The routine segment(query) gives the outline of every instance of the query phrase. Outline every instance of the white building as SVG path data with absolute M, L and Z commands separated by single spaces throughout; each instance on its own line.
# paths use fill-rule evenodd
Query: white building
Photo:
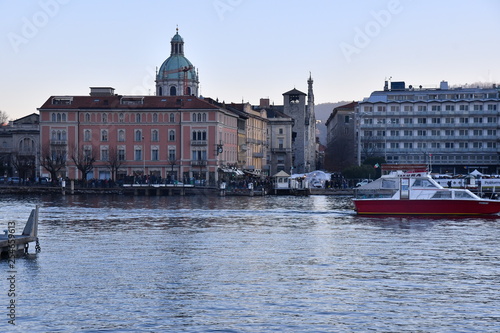
M 499 88 L 495 85 L 489 88 L 471 87 L 450 88 L 447 82 L 442 81 L 439 88 L 407 87 L 404 82 L 392 82 L 390 89 L 387 82 L 383 91 L 376 91 L 359 103 L 356 113 L 357 121 L 357 157 L 359 162 L 369 157 L 382 156 L 389 163 L 425 163 L 431 166 L 433 171 L 443 173 L 447 172 L 462 173 L 476 169 L 489 173 L 498 173 L 500 169 L 499 154 L 499 115 L 500 103 Z

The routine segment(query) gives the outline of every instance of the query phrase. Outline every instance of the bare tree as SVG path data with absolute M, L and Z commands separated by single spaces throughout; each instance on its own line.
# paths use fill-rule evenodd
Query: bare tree
M 82 183 L 85 183 L 87 179 L 87 174 L 93 170 L 96 159 L 96 155 L 94 147 L 86 149 L 83 145 L 80 150 L 76 145 L 72 150 L 71 159 L 77 168 L 81 173 L 81 179 Z
M 50 173 L 53 184 L 57 181 L 57 173 L 66 166 L 66 161 L 67 155 L 64 149 L 55 150 L 57 149 L 52 150 L 48 147 L 44 147 L 41 151 L 40 156 L 40 165 L 44 168 Z
M 121 158 L 118 150 L 114 147 L 110 147 L 109 150 L 108 155 L 107 166 L 110 171 L 111 175 L 111 179 L 113 182 L 116 181 L 116 175 L 119 170 L 125 163 L 124 159 Z
M 13 167 L 17 170 L 20 178 L 24 180 L 28 178 L 33 176 L 35 172 L 35 155 L 12 153 L 12 163 Z
M 0 125 L 3 125 L 7 123 L 9 118 L 8 114 L 5 112 L 0 110 Z

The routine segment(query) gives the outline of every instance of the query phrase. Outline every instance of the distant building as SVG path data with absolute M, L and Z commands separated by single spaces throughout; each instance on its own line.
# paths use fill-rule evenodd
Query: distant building
M 0 127 L 0 177 L 18 177 L 24 181 L 28 179 L 34 181 L 40 175 L 37 173 L 39 162 L 39 115 L 34 113 L 10 122 Z
M 38 109 L 40 113 L 41 156 L 53 160 L 62 159 L 65 165 L 57 172 L 57 177 L 81 178 L 83 175 L 77 164 L 95 158 L 94 168 L 86 175 L 86 179 L 122 179 L 129 175 L 138 178 L 150 177 L 187 182 L 195 180 L 208 184 L 215 184 L 218 180 L 218 168 L 224 164 L 235 164 L 237 160 L 238 116 L 232 112 L 207 100 L 191 96 L 125 96 L 115 94 L 113 88 L 108 88 L 108 94 L 103 93 L 106 88 L 91 88 L 91 96 L 52 96 Z
M 293 173 L 307 173 L 316 169 L 316 122 L 314 108 L 313 79 L 309 76 L 308 83 L 308 94 L 303 93 L 295 88 L 283 94 L 284 100 L 283 113 L 291 117 L 294 121 L 292 130 L 293 168 Z
M 406 86 L 404 82 L 392 82 L 390 88 L 387 81 L 382 91 L 375 91 L 367 98 L 360 102 L 357 110 L 359 139 L 357 157 L 360 162 L 369 157 L 378 156 L 383 157 L 390 164 L 400 163 L 409 164 L 423 163 L 431 166 L 434 172 L 466 173 L 475 169 L 487 173 L 500 173 L 499 122 L 500 96 L 499 88 L 495 85 L 488 88 L 472 87 L 450 88 L 447 82 L 441 81 L 439 88 L 430 88 Z
M 331 114 L 325 124 L 327 128 L 327 144 L 325 154 L 325 168 L 330 171 L 336 172 L 340 172 L 346 168 L 351 166 L 356 165 L 356 147 L 357 149 L 355 134 L 355 111 L 358 104 L 356 101 L 334 108 Z

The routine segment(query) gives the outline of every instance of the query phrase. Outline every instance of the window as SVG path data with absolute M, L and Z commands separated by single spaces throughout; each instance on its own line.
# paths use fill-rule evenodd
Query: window
M 101 130 L 101 141 L 108 141 L 108 131 L 106 130 Z
M 441 133 L 440 132 L 442 131 L 438 130 L 431 130 L 431 136 L 440 136 Z
M 391 124 L 398 124 L 400 123 L 400 119 L 398 118 L 391 118 L 390 121 Z
M 157 123 L 158 121 L 158 114 L 157 113 L 153 113 L 153 123 Z
M 104 113 L 103 115 L 102 113 L 102 121 L 103 123 L 107 123 L 108 121 L 108 114 Z
M 386 110 L 386 106 L 377 106 L 377 111 L 380 112 L 385 112 Z
M 169 133 L 169 141 L 175 141 L 175 132 L 174 130 L 170 130 Z
M 169 149 L 168 157 L 169 161 L 174 162 L 176 159 L 176 153 L 175 149 Z
M 367 118 L 363 119 L 364 124 L 373 124 L 373 119 L 371 118 Z
M 464 123 L 469 123 L 469 118 L 465 117 L 461 117 L 459 120 L 459 122 L 463 124 Z
M 497 105 L 493 104 L 488 104 L 487 108 L 489 112 L 490 111 L 496 111 L 497 109 Z
M 487 117 L 487 122 L 490 123 L 497 123 L 497 117 Z
M 85 122 L 90 122 L 91 121 L 91 117 L 89 113 L 86 113 L 85 116 Z
M 171 86 L 170 89 L 170 96 L 175 96 L 177 95 L 176 91 L 176 87 L 175 86 Z
M 151 151 L 151 160 L 154 161 L 158 161 L 159 159 L 159 151 L 158 147 L 153 147 Z
M 125 114 L 121 113 L 119 115 L 119 122 L 122 123 L 124 122 L 124 115 Z
M 459 148 L 465 149 L 468 148 L 468 142 L 459 142 Z
M 141 115 L 140 113 L 136 113 L 135 117 L 135 121 L 136 123 L 140 123 L 141 121 Z
M 432 111 L 441 111 L 441 106 L 439 105 L 432 105 L 431 108 Z
M 473 148 L 482 148 L 482 142 L 474 142 L 473 144 Z
M 433 124 L 440 124 L 441 122 L 441 118 L 432 118 L 431 120 Z
M 445 130 L 445 135 L 448 136 L 454 136 L 455 131 L 453 130 Z
M 176 114 L 172 113 L 169 115 L 169 122 L 174 123 L 175 121 L 175 115 Z
M 390 111 L 394 112 L 398 112 L 400 111 L 400 107 L 398 106 L 391 106 L 390 109 Z
M 404 120 L 404 124 L 413 124 L 413 118 L 405 118 Z
M 125 149 L 123 148 L 119 148 L 118 151 L 118 160 L 121 161 L 125 161 Z
M 483 118 L 481 117 L 474 117 L 473 120 L 474 123 L 483 123 Z
M 399 130 L 391 130 L 390 132 L 390 136 L 399 136 L 400 133 Z
M 475 104 L 474 107 L 474 111 L 482 111 L 483 109 L 483 105 L 481 104 Z
M 345 115 L 344 118 L 344 123 L 348 124 L 349 123 L 349 119 L 350 119 L 348 115 Z M 280 134 L 282 134 L 281 132 Z
M 283 128 L 279 128 L 279 131 L 278 131 L 281 136 L 283 133 Z
M 453 118 L 447 117 L 449 118 L 445 118 L 445 123 L 448 124 L 453 124 L 454 122 L 454 118 Z
M 483 135 L 483 130 L 478 129 L 474 129 L 476 130 L 473 130 L 473 135 L 475 136 L 479 136 Z
M 427 111 L 427 107 L 424 105 L 419 105 L 417 108 L 418 111 L 423 112 Z
M 459 108 L 460 111 L 468 111 L 468 105 L 460 105 Z
M 496 136 L 497 132 L 496 130 L 487 130 L 487 135 L 490 136 Z
M 413 131 L 411 130 L 405 130 L 404 132 L 404 136 L 413 136 Z
M 467 136 L 469 134 L 468 131 L 469 130 L 459 130 L 459 136 Z
M 84 131 L 84 141 L 91 141 L 91 130 L 88 130 L 88 129 Z
M 125 140 L 125 130 L 121 129 L 119 130 L 118 131 L 118 141 L 120 142 L 124 142 Z
M 142 131 L 140 130 L 136 130 L 135 133 L 135 141 L 142 141 Z
M 418 124 L 425 124 L 427 123 L 427 119 L 425 118 L 417 118 Z
M 409 105 L 405 105 L 407 106 L 404 106 L 404 110 L 405 112 L 409 112 L 413 111 L 413 106 Z
M 395 149 L 399 149 L 399 143 L 397 142 L 391 142 L 390 144 L 390 148 Z
M 151 136 L 151 141 L 155 141 L 155 142 L 159 141 L 159 131 L 155 129 L 153 131 L 152 129 Z
M 135 161 L 141 161 L 142 159 L 142 151 L 141 149 L 136 147 L 135 150 L 135 155 L 134 157 Z
M 426 136 L 427 133 L 426 130 L 418 130 L 417 133 L 418 136 Z
M 455 105 L 446 105 L 445 108 L 446 111 L 455 111 Z
M 103 146 L 105 147 L 101 147 L 101 160 L 104 161 L 108 161 L 109 159 L 109 151 L 107 146 Z
M 453 149 L 454 147 L 454 143 L 452 142 L 445 142 L 445 148 L 448 149 Z
M 407 149 L 411 149 L 413 148 L 413 144 L 411 143 L 404 143 L 404 148 Z
M 371 112 L 373 111 L 373 107 L 371 106 L 364 106 L 363 110 L 366 112 Z

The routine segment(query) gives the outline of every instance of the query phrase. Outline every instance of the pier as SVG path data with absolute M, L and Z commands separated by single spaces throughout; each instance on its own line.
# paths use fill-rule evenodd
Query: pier
M 0 253 L 2 258 L 6 258 L 12 256 L 12 255 L 17 256 L 28 253 L 29 243 L 36 242 L 35 248 L 38 253 L 40 250 L 40 246 L 38 240 L 38 214 L 39 208 L 37 205 L 36 208 L 32 210 L 23 231 L 21 235 L 16 235 L 15 232 L 17 228 L 18 222 L 9 222 L 6 230 L 4 230 L 4 234 L 0 236 Z

